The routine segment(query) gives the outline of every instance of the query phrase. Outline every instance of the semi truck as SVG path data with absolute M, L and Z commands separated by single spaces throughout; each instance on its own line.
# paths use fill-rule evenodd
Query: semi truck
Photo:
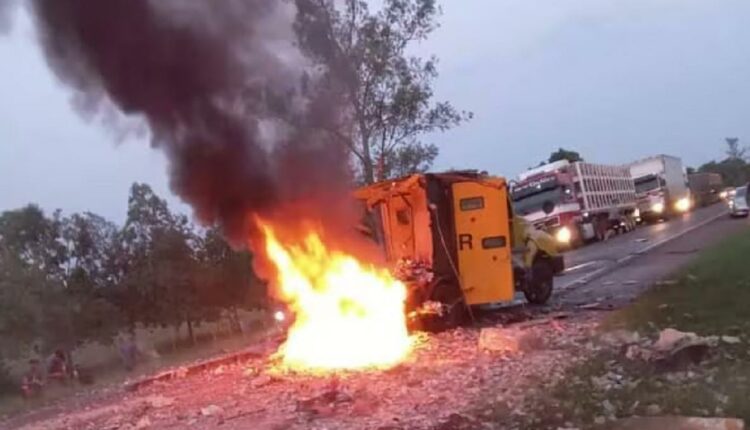
M 636 203 L 635 188 L 628 167 L 596 164 L 581 161 L 572 163 L 566 160 L 562 160 L 531 169 L 521 174 L 512 189 L 512 198 L 515 210 L 536 227 L 544 230 L 553 235 L 559 244 L 566 247 L 574 247 L 588 241 L 605 239 L 610 232 L 626 232 L 635 228 Z
M 696 173 L 688 174 L 688 184 L 692 199 L 695 205 L 700 206 L 707 206 L 721 201 L 721 193 L 724 189 L 723 180 L 720 174 L 708 172 L 700 172 Z
M 680 158 L 667 155 L 657 155 L 631 163 L 629 169 L 634 182 L 638 204 L 638 212 L 642 220 L 649 221 L 664 219 L 687 212 L 691 207 L 690 195 L 686 172 Z

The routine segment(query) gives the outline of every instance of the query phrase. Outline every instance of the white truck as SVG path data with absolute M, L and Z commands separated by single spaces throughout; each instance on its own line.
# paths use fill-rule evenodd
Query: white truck
M 645 221 L 651 221 L 668 218 L 675 215 L 687 212 L 692 207 L 686 172 L 680 158 L 667 155 L 658 155 L 631 163 L 629 167 L 634 181 L 638 202 L 638 210 L 640 218 Z
M 570 162 L 563 160 L 538 167 L 522 173 L 512 187 L 512 197 L 514 210 L 535 226 L 552 234 L 561 245 L 574 246 L 593 239 L 604 239 L 609 231 L 629 231 L 635 227 L 636 196 L 634 184 L 627 167 L 594 164 L 585 162 Z

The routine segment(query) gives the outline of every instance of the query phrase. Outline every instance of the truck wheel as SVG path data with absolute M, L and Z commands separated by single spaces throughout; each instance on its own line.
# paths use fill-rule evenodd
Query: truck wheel
M 545 259 L 537 259 L 532 266 L 532 276 L 530 281 L 524 290 L 524 294 L 528 302 L 539 305 L 544 304 L 548 301 L 552 293 L 554 272 L 551 263 Z

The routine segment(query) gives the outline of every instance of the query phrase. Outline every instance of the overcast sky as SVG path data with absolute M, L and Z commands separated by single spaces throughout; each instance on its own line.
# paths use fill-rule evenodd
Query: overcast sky
M 428 138 L 442 149 L 435 168 L 477 168 L 510 177 L 543 159 L 559 146 L 578 150 L 590 162 L 623 163 L 660 152 L 680 156 L 691 167 L 723 156 L 723 137 L 736 136 L 750 144 L 750 0 L 443 0 L 442 27 L 418 51 L 439 56 L 441 76 L 436 83 L 436 95 L 476 114 L 474 119 L 456 130 Z M 46 209 L 62 208 L 66 212 L 90 210 L 119 222 L 124 221 L 128 188 L 133 181 L 148 182 L 162 195 L 168 195 L 165 158 L 138 137 L 116 144 L 114 136 L 100 125 L 83 120 L 68 104 L 69 93 L 50 74 L 41 56 L 27 15 L 18 7 L 9 33 L 0 37 L 0 211 L 36 201 Z M 170 204 L 178 205 L 178 198 L 169 196 Z

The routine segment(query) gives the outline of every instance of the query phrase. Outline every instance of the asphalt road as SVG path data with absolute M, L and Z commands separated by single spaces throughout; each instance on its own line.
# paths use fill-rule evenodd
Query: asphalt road
M 698 252 L 731 235 L 750 227 L 750 219 L 730 219 L 725 205 L 717 204 L 709 207 L 698 209 L 680 218 L 653 225 L 642 226 L 633 232 L 615 237 L 607 241 L 590 245 L 565 253 L 567 271 L 555 279 L 555 294 L 553 301 L 564 305 L 600 302 L 616 306 L 627 303 L 655 282 L 664 278 L 692 259 Z
M 702 225 L 717 217 L 721 217 L 728 211 L 724 204 L 717 204 L 707 207 L 701 208 L 677 218 L 651 225 L 644 225 L 632 232 L 613 237 L 606 241 L 594 243 L 565 253 L 566 273 L 558 278 L 556 284 L 563 288 L 585 275 L 600 268 L 615 264 L 625 258 L 642 253 L 654 245 L 671 239 L 691 229 L 698 228 Z

